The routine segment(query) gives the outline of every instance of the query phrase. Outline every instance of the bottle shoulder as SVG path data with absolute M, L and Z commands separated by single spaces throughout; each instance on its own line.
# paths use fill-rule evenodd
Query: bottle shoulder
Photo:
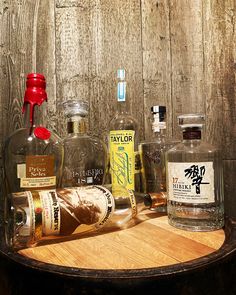
M 217 153 L 221 151 L 216 147 L 208 143 L 201 141 L 197 141 L 191 140 L 189 141 L 184 141 L 179 143 L 175 145 L 171 148 L 168 151 L 169 154 L 180 153 L 192 153 L 190 154 L 197 153 Z
M 22 153 L 24 150 L 24 154 L 29 152 L 36 155 L 36 151 L 40 151 L 39 150 L 43 151 L 43 147 L 56 146 L 59 148 L 63 149 L 63 144 L 62 140 L 57 134 L 52 131 L 50 131 L 51 134 L 49 139 L 45 140 L 40 139 L 35 136 L 33 131 L 35 128 L 31 130 L 30 128 L 20 128 L 11 134 L 6 140 L 4 144 L 4 150 L 5 152 Z
M 78 147 L 85 147 L 89 149 L 93 147 L 98 147 L 96 148 L 103 149 L 106 153 L 107 148 L 105 143 L 100 138 L 86 134 L 70 134 L 65 138 L 64 139 L 64 145 L 67 149 L 69 148 L 74 149 Z
M 122 114 L 116 114 L 112 120 L 110 122 L 110 130 L 132 130 L 137 131 L 138 129 L 138 123 L 137 121 L 132 115 L 124 113 L 120 113 Z

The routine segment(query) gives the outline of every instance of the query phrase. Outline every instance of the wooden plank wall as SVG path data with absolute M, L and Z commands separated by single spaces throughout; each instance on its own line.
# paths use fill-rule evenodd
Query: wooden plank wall
M 212 143 L 222 148 L 224 160 L 225 186 L 225 205 L 227 214 L 236 216 L 235 178 L 236 174 L 236 109 L 235 97 L 236 45 L 236 0 L 116 0 L 24 0 L 0 0 L 0 132 L 1 144 L 9 133 L 22 126 L 21 108 L 26 74 L 32 71 L 38 71 L 44 73 L 47 79 L 47 90 L 49 95 L 48 106 L 43 111 L 43 118 L 50 128 L 56 129 L 62 137 L 65 133 L 65 121 L 60 106 L 61 102 L 71 97 L 82 98 L 90 102 L 90 127 L 92 132 L 106 139 L 109 122 L 116 110 L 116 69 L 123 66 L 128 70 L 129 94 L 132 114 L 136 117 L 140 125 L 140 140 L 152 139 L 150 107 L 154 104 L 166 104 L 168 112 L 168 131 L 170 135 L 178 138 L 180 134 L 177 125 L 177 115 L 188 112 L 205 112 L 207 116 L 206 129 L 206 138 Z

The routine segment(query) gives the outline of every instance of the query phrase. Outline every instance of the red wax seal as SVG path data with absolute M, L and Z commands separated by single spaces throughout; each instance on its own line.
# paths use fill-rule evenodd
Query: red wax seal
M 36 127 L 34 130 L 34 134 L 38 139 L 45 140 L 49 139 L 51 135 L 50 131 L 46 128 L 44 127 Z
M 47 102 L 47 94 L 45 90 L 46 88 L 46 84 L 45 77 L 41 74 L 35 73 L 31 73 L 27 75 L 26 88 L 24 99 L 23 112 L 24 114 L 26 104 L 30 104 L 30 121 L 32 126 L 34 122 L 34 108 L 35 104 L 40 106 L 46 99 Z

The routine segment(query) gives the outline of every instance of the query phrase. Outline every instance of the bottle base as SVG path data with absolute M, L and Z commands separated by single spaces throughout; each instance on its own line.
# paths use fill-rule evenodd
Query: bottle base
M 207 204 L 196 205 L 179 203 L 178 206 L 169 202 L 168 207 L 168 220 L 169 224 L 177 228 L 178 228 L 190 231 L 212 231 L 220 229 L 224 226 L 224 213 L 223 206 L 214 206 Z
M 224 219 L 212 220 L 207 220 L 183 218 L 173 217 L 172 215 L 168 215 L 168 221 L 170 225 L 175 227 L 181 229 L 189 231 L 199 232 L 208 231 L 213 231 L 221 229 L 224 225 Z

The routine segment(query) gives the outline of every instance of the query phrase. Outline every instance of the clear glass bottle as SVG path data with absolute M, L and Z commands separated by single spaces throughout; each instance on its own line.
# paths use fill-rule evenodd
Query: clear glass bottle
M 167 138 L 166 131 L 166 107 L 157 105 L 150 108 L 153 115 L 152 129 L 155 137 L 154 141 L 148 141 L 139 143 L 139 151 L 141 162 L 141 192 L 153 194 L 156 196 L 157 203 L 154 210 L 160 212 L 167 212 L 167 204 L 166 181 L 166 172 L 165 155 L 166 151 L 172 147 L 176 142 L 172 141 Z
M 186 114 L 178 117 L 178 121 L 183 133 L 183 141 L 171 149 L 167 153 L 168 200 L 167 210 L 168 208 L 168 219 L 170 224 L 176 227 L 188 230 L 197 231 L 206 231 L 215 230 L 221 228 L 224 224 L 223 187 L 223 172 L 221 155 L 219 150 L 210 144 L 202 141 L 202 130 L 204 123 L 206 117 L 202 114 Z
M 69 100 L 61 104 L 62 105 L 66 116 L 68 120 L 67 125 L 68 134 L 64 141 L 65 155 L 64 160 L 62 180 L 62 187 L 91 185 L 94 184 L 103 184 L 106 176 L 108 159 L 107 148 L 104 142 L 100 139 L 94 136 L 91 136 L 88 132 L 88 118 L 89 107 L 87 102 L 80 100 Z
M 118 69 L 117 74 L 118 81 L 117 88 L 117 107 L 118 111 L 110 123 L 109 143 L 110 163 L 110 169 L 111 181 L 113 188 L 122 187 L 138 191 L 140 190 L 140 172 L 139 165 L 138 142 L 138 124 L 136 120 L 130 113 L 130 108 L 126 93 L 127 91 L 127 85 L 125 79 L 125 69 Z
M 140 211 L 151 206 L 152 202 L 151 196 L 147 194 L 143 194 L 124 189 L 120 190 L 116 194 L 116 198 L 111 190 L 111 186 L 107 187 L 103 186 L 93 186 L 48 190 L 21 192 L 9 195 L 8 204 L 6 211 L 6 221 L 5 226 L 7 243 L 11 249 L 16 250 L 21 248 L 35 246 L 41 241 L 64 237 L 77 238 L 81 233 L 92 231 L 96 231 L 104 227 L 110 230 L 128 227 Z
M 27 87 L 25 92 L 23 109 L 24 117 L 24 128 L 18 129 L 8 137 L 4 145 L 3 155 L 4 163 L 4 171 L 6 182 L 7 192 L 17 192 L 27 190 L 48 188 L 59 187 L 60 185 L 64 150 L 62 142 L 58 135 L 42 126 L 37 122 L 39 118 L 38 109 L 43 102 L 47 100 L 45 76 L 36 73 L 32 73 L 27 76 Z

